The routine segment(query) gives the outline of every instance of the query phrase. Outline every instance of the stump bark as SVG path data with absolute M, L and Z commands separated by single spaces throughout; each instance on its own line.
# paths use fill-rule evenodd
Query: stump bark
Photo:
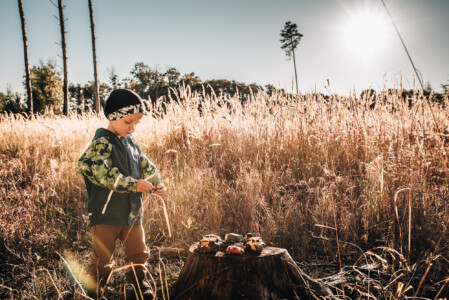
M 220 300 L 233 299 L 315 299 L 321 296 L 331 296 L 332 292 L 324 283 L 313 279 L 302 271 L 293 260 L 286 249 L 271 247 L 265 247 L 261 254 L 228 255 L 222 252 L 214 254 L 201 254 L 194 252 L 198 244 L 196 243 L 190 247 L 188 256 L 185 264 L 174 287 L 171 299 L 215 299 Z

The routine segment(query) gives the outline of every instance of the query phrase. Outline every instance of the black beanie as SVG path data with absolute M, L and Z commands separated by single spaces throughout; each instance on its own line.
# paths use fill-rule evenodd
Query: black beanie
M 145 113 L 146 111 L 145 105 L 143 101 L 138 94 L 128 89 L 117 89 L 112 91 L 106 101 L 104 112 L 107 119 L 111 121 L 119 119 L 131 114 L 138 113 Z

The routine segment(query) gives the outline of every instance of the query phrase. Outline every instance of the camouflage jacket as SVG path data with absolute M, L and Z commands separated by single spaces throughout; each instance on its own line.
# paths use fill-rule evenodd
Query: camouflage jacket
M 84 177 L 89 198 L 88 209 L 91 226 L 99 224 L 123 226 L 130 225 L 135 221 L 135 225 L 140 225 L 143 212 L 141 208 L 143 201 L 142 193 L 136 193 L 137 180 L 150 177 L 149 182 L 155 186 L 162 181 L 159 172 L 153 164 L 143 153 L 137 141 L 130 135 L 125 138 L 119 138 L 113 133 L 106 129 L 100 128 L 96 132 L 93 140 L 78 161 L 79 173 Z

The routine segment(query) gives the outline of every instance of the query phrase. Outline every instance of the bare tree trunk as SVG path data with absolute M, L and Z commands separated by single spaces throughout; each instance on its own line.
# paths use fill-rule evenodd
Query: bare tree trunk
M 26 27 L 24 15 L 22 0 L 18 0 L 19 12 L 21 20 L 22 29 L 22 33 L 24 48 L 24 55 L 25 67 L 26 77 L 25 84 L 27 92 L 27 102 L 28 112 L 29 114 L 33 114 L 33 104 L 32 95 L 31 84 L 30 71 L 28 57 L 28 45 L 27 40 Z
M 62 43 L 63 65 L 63 77 L 64 75 L 63 88 L 64 98 L 63 111 L 64 115 L 68 116 L 69 103 L 68 94 L 68 82 L 67 61 L 66 45 L 65 36 L 65 31 L 64 20 L 63 9 L 62 0 L 58 0 L 59 17 L 61 34 Z
M 96 48 L 95 39 L 94 20 L 93 15 L 92 0 L 88 0 L 89 11 L 90 15 L 91 30 L 92 44 L 93 57 L 94 71 L 94 96 L 95 110 L 98 114 L 100 110 L 99 89 L 97 70 Z
M 295 49 L 292 49 L 293 59 L 294 68 L 295 74 L 296 88 L 296 92 L 298 95 L 299 91 L 298 87 L 297 72 L 296 68 L 295 53 Z

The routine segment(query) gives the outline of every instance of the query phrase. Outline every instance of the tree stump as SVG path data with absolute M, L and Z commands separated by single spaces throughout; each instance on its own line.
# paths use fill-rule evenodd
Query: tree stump
M 233 299 L 316 299 L 322 296 L 331 296 L 332 292 L 324 283 L 313 279 L 302 271 L 293 260 L 286 249 L 267 247 L 258 255 L 249 253 L 242 255 L 229 255 L 220 251 L 215 254 L 201 254 L 194 252 L 199 243 L 195 243 L 190 248 L 186 262 L 173 288 L 172 299 L 215 299 L 220 300 Z

